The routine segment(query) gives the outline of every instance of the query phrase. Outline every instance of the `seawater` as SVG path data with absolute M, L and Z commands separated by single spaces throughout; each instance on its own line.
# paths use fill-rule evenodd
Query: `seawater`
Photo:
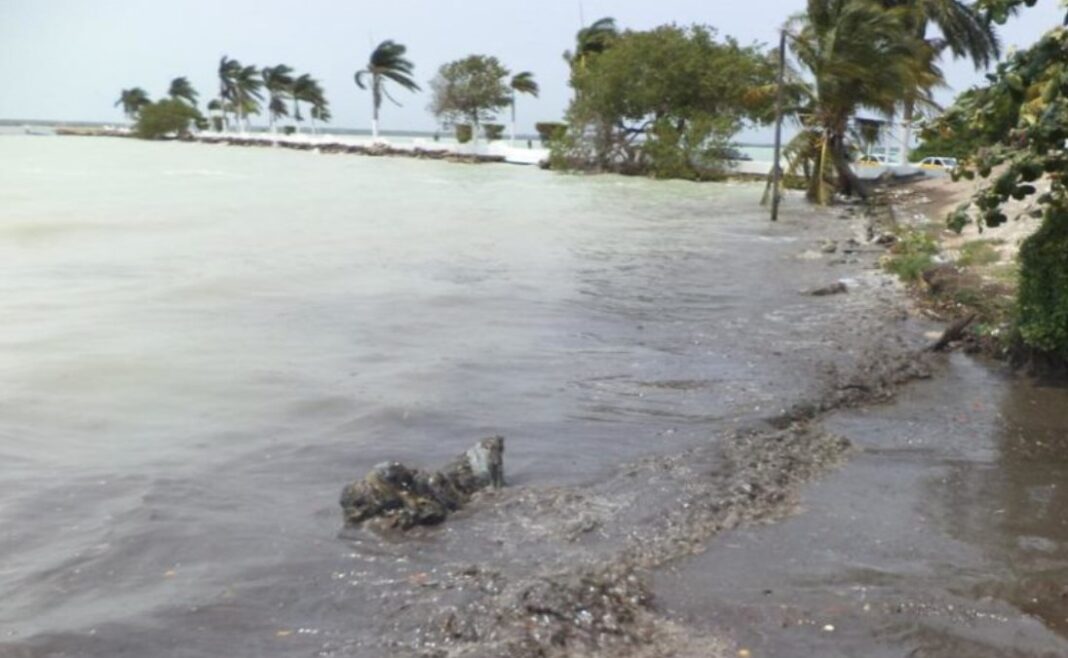
M 236 647 L 262 655 L 297 655 L 278 633 L 307 629 L 301 640 L 314 647 L 379 632 L 389 618 L 373 600 L 381 589 L 376 559 L 436 561 L 433 538 L 398 548 L 372 541 L 357 547 L 339 537 L 338 491 L 377 462 L 395 458 L 421 467 L 438 465 L 488 433 L 506 435 L 506 474 L 512 486 L 578 485 L 604 476 L 626 460 L 706 442 L 719 431 L 778 411 L 812 386 L 818 363 L 853 358 L 826 331 L 847 319 L 854 299 L 817 300 L 797 293 L 842 275 L 800 257 L 832 229 L 810 227 L 815 212 L 793 203 L 783 221 L 772 226 L 758 203 L 763 187 L 559 175 L 521 166 L 486 166 L 122 139 L 0 136 L 0 587 L 0 640 L 23 656 L 65 647 L 81 655 L 230 656 Z M 338 580 L 358 560 L 361 576 Z

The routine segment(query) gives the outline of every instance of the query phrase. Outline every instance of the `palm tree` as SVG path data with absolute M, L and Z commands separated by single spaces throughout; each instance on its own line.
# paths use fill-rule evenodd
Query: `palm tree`
M 619 34 L 614 18 L 606 17 L 598 20 L 591 25 L 580 29 L 576 36 L 576 50 L 573 54 L 569 51 L 564 52 L 564 58 L 573 68 L 577 67 L 584 71 L 587 61 L 590 56 L 604 52 L 611 44 Z
M 328 102 L 321 94 L 312 104 L 309 114 L 312 121 L 312 127 L 313 133 L 318 132 L 315 123 L 316 120 L 326 123 L 330 121 L 332 117 Z
M 524 71 L 517 74 L 512 77 L 510 82 L 511 96 L 511 141 L 514 143 L 516 136 L 516 99 L 517 93 L 521 93 L 530 94 L 537 99 L 539 92 L 539 86 L 535 80 L 532 73 L 528 71 Z
M 265 67 L 262 72 L 264 86 L 268 94 L 268 114 L 271 133 L 275 132 L 275 123 L 278 118 L 288 116 L 288 109 L 285 100 L 290 93 L 294 80 L 292 76 L 293 71 L 291 67 L 282 64 L 272 67 Z
M 890 117 L 908 93 L 918 93 L 917 100 L 929 100 L 928 91 L 941 73 L 930 67 L 933 59 L 914 55 L 926 45 L 915 39 L 907 23 L 907 13 L 901 9 L 885 9 L 877 0 L 808 0 L 808 11 L 792 18 L 788 25 L 795 57 L 809 72 L 813 80 L 808 106 L 803 112 L 806 126 L 818 134 L 819 152 L 814 158 L 814 174 L 810 179 L 809 198 L 825 204 L 829 199 L 826 183 L 828 161 L 834 165 L 842 192 L 868 197 L 868 190 L 851 169 L 848 156 L 850 121 L 860 109 L 868 109 Z
M 259 114 L 260 102 L 263 98 L 260 90 L 263 86 L 263 81 L 260 76 L 260 72 L 255 66 L 249 65 L 239 69 L 234 78 L 234 86 L 235 94 L 234 103 L 238 112 L 238 123 L 243 131 L 248 129 L 248 115 L 253 114 Z
M 302 74 L 294 80 L 291 90 L 291 95 L 293 102 L 293 119 L 298 122 L 303 121 L 299 106 L 299 102 L 307 102 L 312 105 L 312 109 L 318 116 L 312 116 L 312 119 L 321 118 L 323 114 L 329 119 L 329 112 L 322 88 L 318 82 L 308 74 Z
M 881 0 L 884 7 L 891 8 L 902 8 L 908 11 L 906 21 L 915 39 L 924 41 L 927 45 L 926 56 L 937 57 L 948 49 L 955 58 L 970 58 L 977 69 L 987 68 L 1000 54 L 1000 43 L 992 22 L 984 17 L 975 5 L 958 0 Z M 901 164 L 908 164 L 908 147 L 911 140 L 911 126 L 916 106 L 916 94 L 905 97 L 902 118 L 903 128 L 902 139 Z M 937 27 L 940 36 L 928 39 L 926 35 L 931 24 Z
M 410 92 L 420 91 L 420 87 L 412 78 L 414 66 L 405 56 L 406 47 L 391 40 L 385 40 L 371 54 L 367 68 L 356 72 L 354 77 L 356 85 L 361 89 L 367 89 L 365 78 L 370 76 L 370 87 L 372 92 L 373 110 L 372 131 L 373 139 L 378 140 L 379 112 L 383 95 L 397 105 L 401 105 L 390 96 L 384 85 L 385 80 L 393 81 Z
M 171 81 L 168 94 L 171 98 L 185 100 L 191 107 L 196 107 L 198 94 L 192 86 L 186 77 L 178 77 Z
M 149 96 L 142 88 L 136 87 L 122 90 L 119 98 L 114 105 L 117 106 L 121 105 L 124 113 L 128 119 L 134 120 L 142 108 L 151 103 Z
M 234 104 L 237 98 L 236 83 L 236 79 L 242 68 L 241 64 L 236 60 L 230 59 L 224 55 L 219 62 L 218 73 L 220 84 L 219 99 L 222 112 L 222 120 L 224 128 L 228 128 L 228 108 Z

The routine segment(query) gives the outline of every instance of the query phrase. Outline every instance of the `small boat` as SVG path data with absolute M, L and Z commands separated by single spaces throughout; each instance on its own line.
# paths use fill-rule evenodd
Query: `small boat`
M 44 127 L 35 127 L 27 125 L 23 125 L 25 135 L 42 136 L 52 136 L 56 133 L 50 128 Z

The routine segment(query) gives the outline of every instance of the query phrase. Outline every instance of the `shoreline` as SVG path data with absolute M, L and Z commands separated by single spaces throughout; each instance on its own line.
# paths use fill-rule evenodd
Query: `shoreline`
M 543 146 L 524 147 L 511 145 L 508 140 L 481 141 L 477 144 L 442 143 L 426 138 L 412 138 L 411 143 L 394 143 L 388 138 L 373 139 L 366 136 L 345 136 L 333 134 L 301 134 L 285 135 L 266 133 L 225 133 L 203 132 L 167 141 L 178 141 L 242 147 L 272 147 L 329 154 L 347 154 L 374 157 L 403 157 L 468 164 L 505 164 L 549 168 L 550 149 Z M 706 181 L 711 182 L 739 181 L 765 183 L 772 168 L 770 160 L 739 160 L 731 163 L 729 171 L 722 181 Z M 65 137 L 109 137 L 138 139 L 129 129 L 90 127 L 60 126 L 55 128 L 55 135 Z
M 279 148 L 328 154 L 348 154 L 375 157 L 403 157 L 471 164 L 508 164 L 530 166 L 539 166 L 548 158 L 548 149 L 513 147 L 504 142 L 469 144 L 444 144 L 421 138 L 414 139 L 409 143 L 395 144 L 386 139 L 375 140 L 365 137 L 318 134 L 304 134 L 284 135 L 265 133 L 224 133 L 204 132 L 187 136 L 173 141 L 244 147 Z M 88 129 L 60 127 L 56 129 L 56 136 L 138 138 L 128 130 L 92 128 Z

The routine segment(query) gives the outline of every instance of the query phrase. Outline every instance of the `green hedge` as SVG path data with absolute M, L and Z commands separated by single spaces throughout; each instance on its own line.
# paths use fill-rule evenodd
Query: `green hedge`
M 488 141 L 500 140 L 503 136 L 505 126 L 501 124 L 484 124 L 483 127 L 484 133 Z
M 1019 253 L 1020 271 L 1020 285 L 1018 297 L 1018 329 L 1023 342 L 1029 347 L 1068 359 L 1068 210 L 1055 208 L 1048 209 L 1040 229 L 1024 242 Z
M 472 126 L 468 124 L 456 124 L 454 128 L 457 141 L 462 144 L 466 144 L 472 140 L 473 134 Z

